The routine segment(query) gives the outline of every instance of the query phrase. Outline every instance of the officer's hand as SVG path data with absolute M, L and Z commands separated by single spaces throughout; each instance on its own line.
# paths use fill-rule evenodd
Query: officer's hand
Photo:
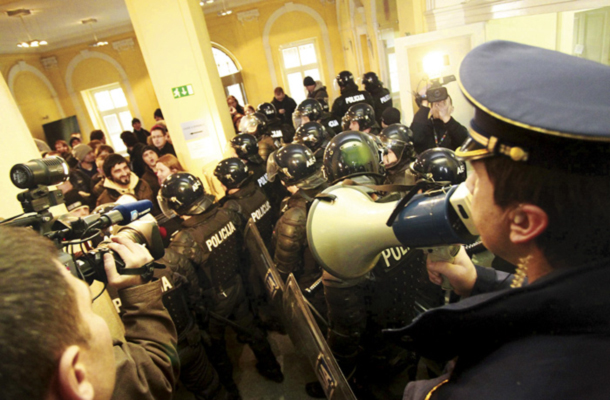
M 280 109 L 279 112 L 280 114 L 284 114 L 285 113 L 285 109 Z
M 455 293 L 463 297 L 470 295 L 477 278 L 476 270 L 472 262 L 465 251 L 464 247 L 461 247 L 459 252 L 452 263 L 443 261 L 433 262 L 428 257 L 427 264 L 428 274 L 431 282 L 441 286 L 442 280 L 442 276 L 445 276 L 449 281 L 454 289 Z
M 153 258 L 146 248 L 128 239 L 121 237 L 112 237 L 112 242 L 108 247 L 118 253 L 125 263 L 126 268 L 139 268 L 153 261 Z M 137 285 L 144 284 L 140 275 L 121 275 L 117 272 L 114 259 L 111 254 L 104 254 L 104 266 L 108 280 L 108 285 L 118 290 Z

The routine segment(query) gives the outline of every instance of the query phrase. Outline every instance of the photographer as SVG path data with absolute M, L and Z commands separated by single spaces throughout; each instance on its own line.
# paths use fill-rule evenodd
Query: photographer
M 412 123 L 410 127 L 413 132 L 413 139 L 415 150 L 418 154 L 428 149 L 436 147 L 444 147 L 453 150 L 457 148 L 465 141 L 468 136 L 468 132 L 466 128 L 450 116 L 454 110 L 451 97 L 447 93 L 446 87 L 432 88 L 426 91 L 426 98 L 421 99 L 421 106 L 414 116 Z
M 106 322 L 91 310 L 92 294 L 86 283 L 74 277 L 57 259 L 57 250 L 52 242 L 28 229 L 0 227 L 0 348 L 0 381 L 3 399 L 75 399 L 79 398 L 102 399 L 170 399 L 178 373 L 175 328 L 161 301 L 161 289 L 158 281 L 144 284 L 140 276 L 118 275 L 113 257 L 109 254 L 104 255 L 104 266 L 110 285 L 118 289 L 125 312 L 122 319 L 126 329 L 125 342 L 112 339 Z M 152 258 L 146 249 L 128 240 L 117 238 L 109 247 L 120 255 L 128 268 L 137 268 L 150 262 Z
M 468 298 L 454 304 L 425 313 L 398 333 L 403 343 L 427 356 L 453 360 L 448 366 L 448 372 L 435 380 L 411 382 L 406 388 L 403 399 L 607 399 L 609 391 L 610 327 L 608 320 L 610 309 L 610 237 L 607 232 L 610 216 L 607 200 L 610 196 L 609 115 L 610 93 L 600 82 L 610 81 L 610 67 L 557 52 L 505 41 L 492 41 L 475 48 L 464 59 L 460 68 L 460 82 L 465 96 L 475 107 L 469 139 L 455 155 L 472 162 L 474 172 L 467 181 L 472 197 L 472 218 L 484 244 L 491 252 L 519 266 L 515 275 L 473 266 L 463 249 L 453 262 L 428 262 L 429 279 L 440 285 L 441 274 L 448 278 L 457 293 Z M 569 100 L 580 92 L 578 109 Z

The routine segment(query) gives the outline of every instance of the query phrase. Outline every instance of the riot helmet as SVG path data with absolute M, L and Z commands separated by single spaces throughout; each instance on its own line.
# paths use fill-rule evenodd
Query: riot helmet
M 214 196 L 206 193 L 203 184 L 199 178 L 189 173 L 183 172 L 179 172 L 173 174 L 166 178 L 162 184 L 157 198 L 161 209 L 165 216 L 172 218 L 176 213 L 181 216 L 186 215 L 197 215 L 203 213 L 212 206 L 214 200 Z
M 265 115 L 268 119 L 272 119 L 278 117 L 276 108 L 275 107 L 272 103 L 265 102 L 260 104 L 257 107 L 257 111 Z
M 250 134 L 239 134 L 232 138 L 230 142 L 232 147 L 235 151 L 238 157 L 244 160 L 259 164 L 263 162 L 262 158 L 259 154 L 258 143 L 255 137 Z
M 383 129 L 378 137 L 382 143 L 385 150 L 393 152 L 396 158 L 397 159 L 390 162 L 385 159 L 384 165 L 386 168 L 390 168 L 398 164 L 404 160 L 411 160 L 416 156 L 412 139 L 413 133 L 409 128 L 401 124 L 393 124 Z
M 376 122 L 375 117 L 374 109 L 369 104 L 365 103 L 359 103 L 350 107 L 347 112 L 344 116 L 342 120 L 342 126 L 344 131 L 351 130 L 350 127 L 351 122 L 358 122 L 359 126 L 359 131 L 363 131 L 374 126 Z
M 219 162 L 214 171 L 215 177 L 228 189 L 234 189 L 242 186 L 252 174 L 245 162 L 239 158 L 233 157 L 222 160 Z
M 331 136 L 323 125 L 317 122 L 307 122 L 297 129 L 295 134 L 294 141 L 305 145 L 314 153 L 318 150 L 327 146 Z
M 317 169 L 315 156 L 311 150 L 303 144 L 297 143 L 292 143 L 285 146 L 271 154 L 268 160 L 267 167 L 267 176 L 270 181 L 274 181 L 276 176 L 287 186 L 296 186 L 303 189 L 312 189 L 318 187 L 326 181 L 321 172 Z
M 267 118 L 264 113 L 258 112 L 254 113 L 243 117 L 240 122 L 240 127 L 241 133 L 247 133 L 259 138 L 264 134 L 266 134 L 266 130 L 268 122 Z
M 309 122 L 317 121 L 322 118 L 323 111 L 323 107 L 318 100 L 312 99 L 306 99 L 300 103 L 293 114 L 293 124 L 296 130 L 303 124 L 302 117 L 307 117 L 309 120 Z
M 383 181 L 385 174 L 385 170 L 381 164 L 380 156 L 381 152 L 376 143 L 372 135 L 366 133 L 355 131 L 347 131 L 336 136 L 331 140 L 324 153 L 323 167 L 323 171 L 328 181 L 333 184 L 346 178 L 351 178 L 363 175 L 373 177 L 379 184 Z
M 442 181 L 447 181 L 454 185 L 464 182 L 467 177 L 466 167 L 465 163 L 457 158 L 454 151 L 446 148 L 432 148 L 425 151 L 418 155 L 417 159 L 410 165 L 410 170 L 421 178 L 437 182 Z
M 370 92 L 370 91 L 375 89 L 376 88 L 381 87 L 381 83 L 376 73 L 374 72 L 368 72 L 363 75 L 362 81 L 365 89 L 366 90 Z
M 345 87 L 354 85 L 355 87 L 354 77 L 352 73 L 348 71 L 341 71 L 336 77 L 335 81 L 337 85 L 341 88 L 345 88 Z

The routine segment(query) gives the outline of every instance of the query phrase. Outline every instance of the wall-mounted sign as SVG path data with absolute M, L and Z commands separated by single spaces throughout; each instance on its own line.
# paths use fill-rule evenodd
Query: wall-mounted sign
M 173 96 L 175 99 L 189 96 L 194 95 L 194 92 L 191 84 L 182 86 L 172 88 L 172 92 Z

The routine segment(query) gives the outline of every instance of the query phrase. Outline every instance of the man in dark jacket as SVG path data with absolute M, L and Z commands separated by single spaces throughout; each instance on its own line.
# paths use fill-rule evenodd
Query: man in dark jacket
M 325 87 L 321 81 L 315 81 L 312 77 L 308 76 L 304 79 L 303 84 L 308 92 L 307 98 L 312 99 L 319 101 L 322 106 L 324 111 L 327 112 L 329 111 L 329 107 L 328 103 L 329 101 L 329 97 L 326 86 Z
M 284 123 L 291 124 L 292 122 L 292 115 L 297 105 L 295 101 L 290 97 L 285 94 L 283 88 L 277 86 L 274 91 L 274 98 L 271 102 L 275 107 L 281 118 Z
M 159 124 L 154 126 L 151 131 L 151 139 L 152 143 L 157 149 L 160 157 L 166 154 L 171 154 L 176 156 L 175 150 L 173 144 L 169 142 L 169 135 L 167 129 L 163 126 Z
M 130 165 L 131 169 L 140 179 L 146 170 L 146 164 L 142 158 L 143 151 L 146 145 L 139 142 L 136 136 L 133 132 L 127 131 L 121 132 L 121 138 L 123 142 L 127 148 L 130 159 Z
M 104 270 L 108 279 L 108 286 L 115 288 L 125 311 L 121 318 L 125 327 L 125 338 L 113 338 L 105 320 L 93 311 L 91 290 L 85 282 L 75 277 L 76 271 L 71 272 L 57 258 L 58 252 L 54 244 L 31 229 L 0 227 L 0 250 L 1 280 L 0 301 L 3 305 L 0 311 L 3 324 L 14 329 L 2 329 L 0 335 L 2 362 L 0 366 L 0 381 L 3 399 L 74 399 L 78 398 L 168 400 L 172 398 L 179 371 L 176 347 L 176 332 L 171 319 L 161 300 L 161 286 L 159 281 L 145 283 L 140 275 L 119 275 L 113 258 L 109 253 L 104 256 Z M 117 242 L 109 245 L 125 263 L 127 268 L 139 268 L 154 260 L 145 248 L 123 238 L 116 238 Z
M 474 172 L 466 183 L 472 194 L 471 216 L 484 244 L 491 252 L 519 266 L 515 275 L 474 267 L 462 249 L 453 263 L 428 261 L 429 279 L 440 285 L 442 275 L 448 278 L 457 294 L 467 298 L 458 303 L 423 314 L 412 324 L 396 334 L 402 338 L 402 342 L 428 356 L 454 360 L 446 374 L 433 381 L 416 381 L 407 386 L 403 399 L 540 399 L 607 399 L 610 349 L 610 328 L 607 317 L 610 312 L 610 239 L 605 232 L 610 221 L 610 210 L 606 204 L 610 191 L 609 134 L 610 114 L 600 104 L 610 104 L 610 93 L 598 83 L 610 80 L 610 67 L 560 53 L 506 41 L 492 41 L 473 49 L 462 62 L 459 73 L 462 90 L 475 108 L 469 139 L 456 154 L 472 162 Z M 575 93 L 581 93 L 578 109 L 572 102 L 564 102 Z
M 139 142 L 146 145 L 147 144 L 147 140 L 150 135 L 150 132 L 146 130 L 142 127 L 141 121 L 137 118 L 133 118 L 132 121 L 133 132 L 136 136 Z

